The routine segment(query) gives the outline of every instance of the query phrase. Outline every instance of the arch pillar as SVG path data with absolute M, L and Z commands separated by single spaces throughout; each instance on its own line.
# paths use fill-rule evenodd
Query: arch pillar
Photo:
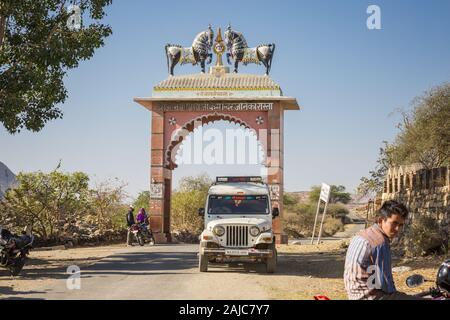
M 156 241 L 160 243 L 171 242 L 170 223 L 170 206 L 172 179 L 172 171 L 164 166 L 164 156 L 165 152 L 164 143 L 164 133 L 165 129 L 164 118 L 164 113 L 160 112 L 152 112 L 152 124 L 150 160 L 151 158 L 150 171 L 151 182 L 150 187 L 150 225 L 154 234 Z

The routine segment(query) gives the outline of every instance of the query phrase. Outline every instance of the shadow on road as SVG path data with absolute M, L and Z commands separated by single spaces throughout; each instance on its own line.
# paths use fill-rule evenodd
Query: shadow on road
M 1 298 L 1 295 L 5 295 L 9 296 L 20 295 L 39 294 L 42 294 L 46 292 L 34 291 L 16 291 L 9 287 L 0 287 L 0 298 L 3 300 L 14 299 L 27 300 L 27 298 L 16 298 L 12 297 L 6 298 Z
M 196 267 L 198 263 L 196 253 L 186 252 L 134 252 L 132 253 L 128 253 L 118 254 L 104 259 L 94 265 L 90 266 L 82 271 L 82 276 L 86 277 L 90 275 L 100 276 L 103 275 L 112 275 L 116 274 L 125 275 L 145 275 L 178 274 L 182 274 L 182 272 L 175 272 Z

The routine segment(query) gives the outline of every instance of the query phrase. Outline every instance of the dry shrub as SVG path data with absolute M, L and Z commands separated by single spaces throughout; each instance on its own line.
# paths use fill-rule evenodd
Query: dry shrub
M 403 238 L 404 249 L 406 255 L 411 257 L 418 256 L 425 256 L 434 253 L 442 253 L 448 250 L 448 236 L 435 218 L 427 216 L 419 216 L 413 220 L 405 231 Z
M 283 218 L 283 230 L 289 237 L 294 238 L 311 237 L 314 224 L 315 214 L 314 212 L 304 211 L 298 211 L 296 212 L 285 212 Z M 342 231 L 344 226 L 340 219 L 334 218 L 330 216 L 326 216 L 323 227 L 322 236 L 332 236 L 337 232 Z M 315 232 L 317 237 L 320 228 L 321 216 L 319 216 L 318 219 Z
M 326 217 L 324 223 L 322 236 L 331 236 L 340 231 L 344 231 L 344 226 L 341 220 L 341 219 L 329 217 Z
M 299 238 L 311 236 L 312 232 L 312 228 L 314 223 L 314 214 L 307 213 L 291 212 L 285 212 L 282 220 L 284 232 L 291 238 Z

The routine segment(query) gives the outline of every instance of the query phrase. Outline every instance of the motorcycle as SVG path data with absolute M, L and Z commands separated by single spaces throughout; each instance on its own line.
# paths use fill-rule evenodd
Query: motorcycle
M 420 297 L 427 298 L 434 300 L 450 300 L 450 260 L 447 260 L 441 265 L 439 269 L 435 280 L 429 280 L 419 274 L 415 274 L 410 276 L 406 279 L 406 285 L 410 288 L 414 288 L 419 286 L 427 282 L 434 282 L 436 286 L 429 289 L 420 293 L 414 296 Z
M 34 236 L 26 234 L 24 231 L 21 236 L 16 235 L 11 233 L 9 230 L 0 228 L 0 265 L 8 270 L 13 277 L 19 275 L 24 266 L 28 256 L 34 240 Z
M 154 245 L 155 244 L 155 240 L 153 235 L 151 229 L 149 228 L 144 224 L 135 224 L 131 226 L 131 230 L 140 246 L 144 246 L 146 242 L 150 244 L 150 245 Z

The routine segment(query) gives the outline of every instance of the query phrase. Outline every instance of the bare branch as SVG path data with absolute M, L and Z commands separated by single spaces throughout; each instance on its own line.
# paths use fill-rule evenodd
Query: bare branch
M 3 45 L 3 41 L 5 36 L 7 22 L 8 18 L 3 16 L 0 16 L 0 49 L 1 49 Z

